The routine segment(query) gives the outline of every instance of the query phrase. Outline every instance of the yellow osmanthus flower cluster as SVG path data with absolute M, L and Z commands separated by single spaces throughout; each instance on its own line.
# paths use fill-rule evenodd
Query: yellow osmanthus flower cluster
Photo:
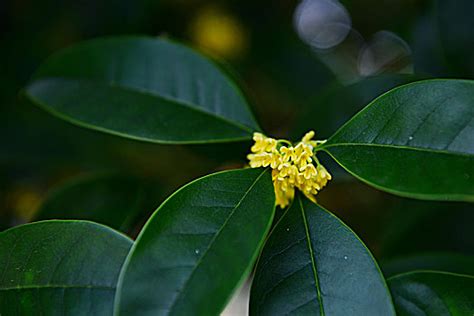
M 315 134 L 314 131 L 310 131 L 303 137 L 301 141 L 294 146 L 288 140 L 278 140 L 267 137 L 260 133 L 254 133 L 253 139 L 255 143 L 251 148 L 252 153 L 247 156 L 251 168 L 268 167 L 272 168 L 272 176 L 276 198 L 276 204 L 283 208 L 287 206 L 293 200 L 295 193 L 295 188 L 297 188 L 311 200 L 315 202 L 315 196 L 327 183 L 332 178 L 328 171 L 320 163 L 316 157 L 314 149 L 326 141 L 318 141 L 312 140 Z

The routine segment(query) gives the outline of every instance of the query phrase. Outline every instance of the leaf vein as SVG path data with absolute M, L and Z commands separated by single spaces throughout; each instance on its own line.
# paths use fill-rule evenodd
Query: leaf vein
M 300 207 L 304 225 L 307 239 L 308 249 L 310 254 L 313 273 L 315 279 L 315 283 L 320 310 L 321 315 L 323 316 L 325 315 L 322 298 L 320 286 L 318 276 L 313 249 L 310 237 L 309 228 L 307 221 L 305 212 L 303 208 L 301 197 L 298 197 L 299 201 L 299 205 Z

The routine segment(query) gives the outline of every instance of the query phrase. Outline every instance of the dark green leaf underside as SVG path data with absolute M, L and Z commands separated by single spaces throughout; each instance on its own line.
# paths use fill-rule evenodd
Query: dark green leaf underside
M 401 257 L 389 260 L 386 263 L 382 264 L 382 269 L 386 277 L 390 277 L 399 274 L 416 270 L 433 270 L 442 271 L 460 274 L 474 275 L 474 255 L 469 255 L 458 253 L 452 253 L 435 252 L 431 253 L 425 253 L 406 256 Z
M 249 139 L 253 131 L 259 129 L 245 100 L 238 89 L 214 64 L 186 47 L 164 40 L 142 37 L 125 37 L 120 38 L 97 39 L 74 46 L 55 55 L 41 66 L 30 85 L 25 90 L 31 100 L 48 111 L 66 120 L 86 127 L 134 139 L 160 143 L 188 143 L 219 142 Z
M 175 193 L 155 212 L 139 235 L 122 271 L 116 302 L 116 315 L 216 315 L 222 310 L 235 289 L 249 273 L 273 218 L 275 204 L 270 172 L 259 169 L 245 169 L 214 174 L 192 182 Z
M 345 124 L 322 148 L 330 154 L 351 173 L 362 180 L 380 189 L 403 196 L 425 199 L 442 200 L 474 200 L 474 83 L 466 80 L 427 80 L 406 85 L 395 89 L 385 94 L 374 101 Z
M 280 220 L 267 241 L 258 264 L 252 287 L 250 302 L 250 315 L 394 315 L 391 299 L 383 277 L 369 251 L 352 231 L 336 217 L 321 207 L 298 197 Z
M 50 315 L 112 315 L 116 284 L 122 264 L 132 244 L 130 239 L 106 227 L 91 222 L 77 221 L 44 221 L 12 228 L 0 234 L 0 311 L 1 315 L 34 315 L 39 312 Z
M 474 277 L 444 272 L 428 271 L 420 271 L 401 274 L 388 279 L 388 283 L 390 287 L 398 316 L 430 316 L 453 315 L 471 315 L 474 310 Z
M 52 219 L 82 219 L 89 220 L 106 225 L 115 229 L 125 230 L 129 228 L 136 216 L 141 212 L 144 202 L 144 188 L 138 180 L 131 177 L 114 174 L 102 174 L 98 175 L 83 177 L 74 179 L 64 184 L 53 191 L 48 195 L 34 216 L 34 221 Z

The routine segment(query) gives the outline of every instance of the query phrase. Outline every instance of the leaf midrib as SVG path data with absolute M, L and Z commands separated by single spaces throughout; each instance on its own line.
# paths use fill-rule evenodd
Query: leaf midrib
M 81 81 L 93 84 L 99 84 L 107 86 L 113 89 L 117 89 L 138 94 L 144 96 L 156 98 L 171 102 L 181 107 L 204 114 L 226 123 L 234 126 L 244 131 L 249 132 L 253 132 L 252 127 L 244 125 L 243 123 L 231 120 L 228 118 L 207 110 L 192 103 L 183 100 L 161 95 L 155 94 L 148 90 L 143 90 L 136 87 L 131 87 L 116 83 L 104 81 L 70 77 L 41 77 L 32 82 L 29 86 L 30 86 L 36 82 L 51 80 Z M 255 127 L 256 130 L 259 129 Z
M 233 209 L 228 216 L 221 227 L 216 233 L 209 243 L 208 247 L 203 253 L 203 254 L 196 263 L 194 267 L 189 276 L 184 284 L 181 288 L 177 296 L 175 297 L 168 310 L 168 314 L 171 314 L 176 306 L 176 302 L 180 299 L 186 288 L 200 264 L 206 256 L 215 241 L 227 224 L 241 204 L 246 197 L 260 179 L 268 170 L 266 168 L 253 182 Z
M 303 225 L 304 223 L 306 237 L 310 255 L 311 259 L 311 264 L 313 273 L 315 280 L 315 284 L 317 292 L 317 296 L 319 303 L 320 310 L 320 314 L 323 316 L 325 315 L 322 298 L 320 286 L 317 269 L 311 240 L 309 231 L 309 227 L 307 221 L 305 212 L 302 203 L 301 197 L 298 196 L 299 204 L 303 220 Z

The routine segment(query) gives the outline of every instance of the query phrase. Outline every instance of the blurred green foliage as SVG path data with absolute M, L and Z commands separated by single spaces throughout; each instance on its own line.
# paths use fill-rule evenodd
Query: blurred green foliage
M 369 78 L 350 84 L 340 81 L 336 73 L 307 45 L 299 38 L 294 28 L 293 14 L 299 0 L 265 1 L 144 0 L 66 1 L 5 0 L 0 6 L 0 230 L 29 220 L 48 192 L 69 178 L 106 171 L 130 174 L 152 182 L 160 188 L 143 213 L 148 214 L 171 192 L 190 180 L 213 171 L 244 166 L 248 144 L 189 146 L 161 146 L 131 141 L 79 128 L 61 121 L 39 110 L 21 97 L 20 91 L 40 62 L 59 49 L 79 41 L 100 36 L 124 34 L 142 34 L 171 37 L 198 47 L 229 69 L 243 88 L 264 131 L 278 137 L 300 137 L 302 132 L 312 128 L 325 137 L 372 99 L 396 85 L 423 77 L 435 76 L 465 78 L 474 78 L 472 50 L 474 35 L 472 1 L 466 0 L 456 2 L 448 1 L 406 0 L 383 3 L 374 0 L 342 1 L 352 18 L 352 26 L 366 39 L 381 30 L 390 30 L 402 38 L 410 48 L 415 76 L 395 74 L 393 68 L 381 69 L 383 77 Z M 474 254 L 472 242 L 474 234 L 467 223 L 472 223 L 473 206 L 459 203 L 414 202 L 379 192 L 360 183 L 348 183 L 343 170 L 331 171 L 339 176 L 321 195 L 320 202 L 335 212 L 359 233 L 377 255 L 395 256 L 401 254 L 426 250 L 448 250 Z

